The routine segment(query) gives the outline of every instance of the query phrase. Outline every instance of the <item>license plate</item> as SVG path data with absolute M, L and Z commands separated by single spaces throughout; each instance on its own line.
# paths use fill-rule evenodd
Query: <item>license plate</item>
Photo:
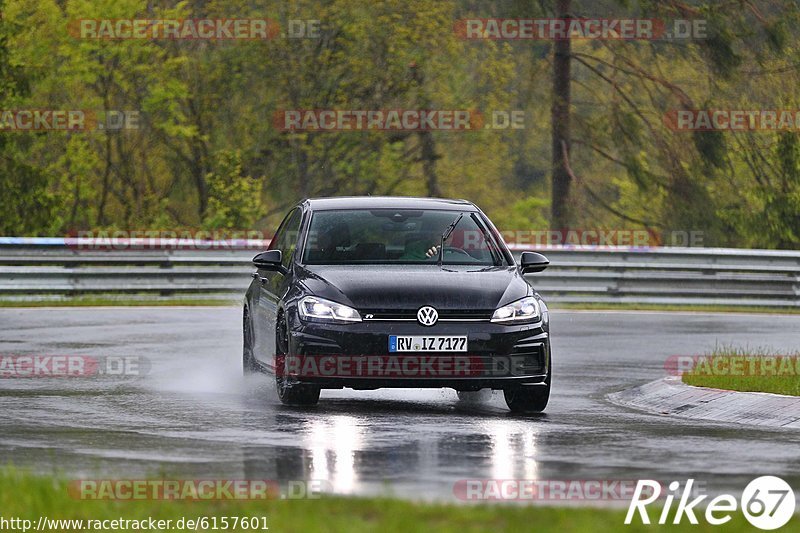
M 389 352 L 467 352 L 467 336 L 399 336 L 391 335 L 389 338 Z

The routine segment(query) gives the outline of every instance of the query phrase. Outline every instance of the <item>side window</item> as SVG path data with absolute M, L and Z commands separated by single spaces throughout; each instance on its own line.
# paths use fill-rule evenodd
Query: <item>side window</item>
M 296 247 L 301 223 L 302 214 L 300 208 L 296 208 L 289 213 L 280 226 L 269 246 L 269 250 L 277 249 L 282 251 L 282 263 L 284 267 L 288 267 L 290 263 L 292 255 Z

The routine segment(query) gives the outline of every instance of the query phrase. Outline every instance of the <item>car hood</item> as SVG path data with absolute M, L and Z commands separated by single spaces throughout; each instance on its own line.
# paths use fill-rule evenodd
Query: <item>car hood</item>
M 360 310 L 415 310 L 424 305 L 430 305 L 440 310 L 491 310 L 533 293 L 531 288 L 515 267 L 494 267 L 482 268 L 448 265 L 441 269 L 435 265 L 307 265 L 298 267 L 298 279 L 315 295 L 345 304 Z

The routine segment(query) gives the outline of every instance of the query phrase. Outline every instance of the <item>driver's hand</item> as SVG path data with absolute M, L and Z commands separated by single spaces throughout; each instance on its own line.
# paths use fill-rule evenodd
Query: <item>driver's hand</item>
M 439 250 L 439 246 L 434 246 L 427 250 L 426 253 L 426 257 L 429 258 L 436 256 L 438 256 Z

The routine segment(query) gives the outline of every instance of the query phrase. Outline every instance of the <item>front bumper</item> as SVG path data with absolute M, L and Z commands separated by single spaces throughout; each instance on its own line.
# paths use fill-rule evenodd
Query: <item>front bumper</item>
M 519 325 L 506 325 L 482 321 L 441 321 L 429 328 L 414 321 L 393 321 L 375 320 L 349 324 L 332 324 L 302 321 L 295 313 L 291 313 L 289 323 L 290 336 L 289 353 L 286 357 L 286 377 L 290 383 L 312 384 L 324 388 L 351 388 L 355 389 L 449 387 L 458 390 L 501 389 L 513 385 L 543 385 L 549 372 L 550 358 L 549 331 L 544 322 Z M 390 335 L 433 336 L 467 335 L 467 352 L 453 353 L 420 353 L 414 352 L 390 353 L 388 345 Z M 378 364 L 372 367 L 368 364 L 377 360 Z M 363 365 L 353 363 L 364 360 Z

